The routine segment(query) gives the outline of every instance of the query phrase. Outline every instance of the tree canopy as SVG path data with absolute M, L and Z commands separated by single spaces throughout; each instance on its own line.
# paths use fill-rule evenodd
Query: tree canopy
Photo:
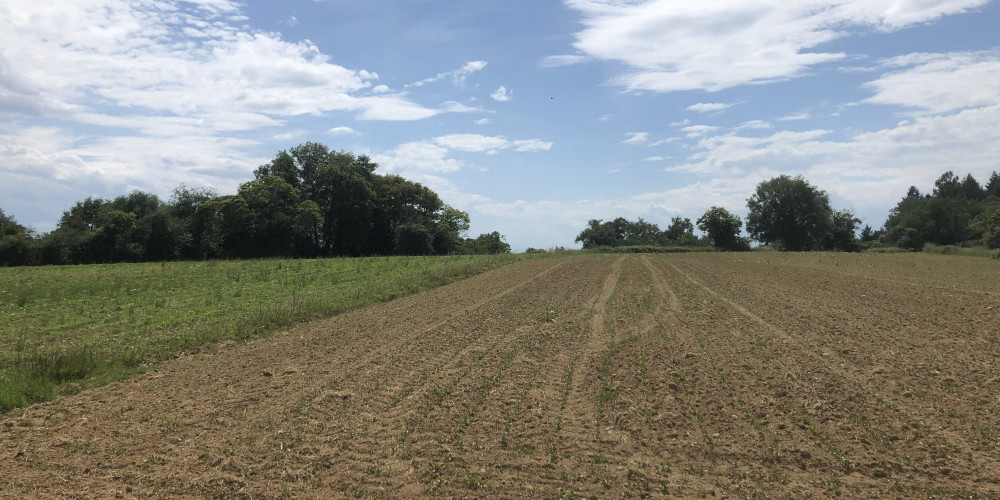
M 939 177 L 931 194 L 921 195 L 917 187 L 910 187 L 907 193 L 890 212 L 885 224 L 885 233 L 881 239 L 885 244 L 912 249 L 920 249 L 927 243 L 950 245 L 970 243 L 980 243 L 990 248 L 1000 248 L 1000 216 L 996 215 L 1000 208 L 1000 177 L 995 171 L 984 188 L 971 174 L 962 179 L 953 172 L 949 170 Z
M 693 234 L 693 226 L 690 220 L 675 216 L 667 230 L 661 231 L 658 225 L 646 221 L 641 218 L 633 222 L 621 217 L 612 220 L 606 222 L 596 219 L 590 220 L 587 227 L 577 236 L 575 241 L 582 244 L 584 248 L 603 247 L 692 245 L 700 243 Z
M 706 233 L 716 248 L 734 251 L 749 250 L 749 242 L 739 236 L 743 223 L 741 219 L 724 208 L 713 206 L 702 215 L 697 221 L 698 228 Z
M 748 200 L 747 231 L 753 239 L 765 244 L 778 244 L 785 249 L 795 251 L 820 249 L 832 226 L 833 220 L 833 212 L 830 206 L 828 195 L 810 184 L 801 177 L 792 177 L 782 175 L 762 182 L 757 186 L 755 192 Z
M 439 255 L 468 252 L 481 253 L 510 252 L 510 247 L 499 233 L 487 233 L 474 240 L 465 236 L 470 226 L 469 214 L 446 205 L 432 189 L 396 175 L 376 174 L 377 165 L 366 156 L 332 150 L 319 143 L 308 142 L 279 153 L 268 163 L 256 168 L 253 179 L 240 185 L 236 194 L 221 196 L 213 190 L 179 186 L 166 203 L 151 193 L 137 191 L 109 200 L 91 197 L 76 203 L 64 212 L 55 230 L 38 238 L 31 232 L 0 211 L 0 265 L 91 263 L 185 259 L 384 255 L 392 254 Z

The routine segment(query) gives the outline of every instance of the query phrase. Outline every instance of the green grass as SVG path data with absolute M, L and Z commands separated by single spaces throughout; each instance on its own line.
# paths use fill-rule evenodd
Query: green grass
M 1000 259 L 1000 249 L 989 249 L 983 246 L 971 247 L 961 247 L 954 245 L 938 245 L 927 243 L 922 250 L 925 253 L 968 256 L 996 259 Z
M 140 373 L 149 365 L 224 340 L 245 340 L 260 337 L 301 320 L 327 316 L 429 289 L 525 258 L 520 256 L 384 257 L 345 259 L 224 261 L 0 268 L 0 378 L 0 413 Z

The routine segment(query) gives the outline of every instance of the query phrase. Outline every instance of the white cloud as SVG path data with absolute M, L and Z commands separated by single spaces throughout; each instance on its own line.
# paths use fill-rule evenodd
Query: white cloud
M 590 57 L 583 55 L 551 55 L 553 56 L 548 56 L 542 59 L 539 66 L 546 68 L 559 67 L 582 63 L 591 59 Z
M 736 130 L 745 130 L 743 129 L 756 130 L 768 129 L 773 128 L 771 124 L 765 121 L 759 120 L 753 120 L 745 122 L 734 128 Z
M 687 163 L 669 168 L 668 171 L 690 172 L 720 178 L 751 177 L 761 179 L 767 173 L 802 174 L 813 183 L 858 207 L 875 209 L 883 215 L 910 184 L 928 188 L 943 171 L 957 169 L 971 174 L 984 181 L 996 167 L 996 160 L 1000 152 L 1000 104 L 961 111 L 953 115 L 919 117 L 903 122 L 892 128 L 857 134 L 845 140 L 828 139 L 830 132 L 825 130 L 797 132 L 781 131 L 766 137 L 745 137 L 733 134 L 703 138 L 697 146 L 698 152 L 690 156 Z
M 456 101 L 447 101 L 441 104 L 441 110 L 445 112 L 456 113 L 461 113 L 478 112 L 483 110 L 480 108 L 469 106 Z
M 628 132 L 625 134 L 629 137 L 622 141 L 623 144 L 638 145 L 642 144 L 647 142 L 649 133 L 647 132 Z
M 721 128 L 716 126 L 700 125 L 690 125 L 692 126 L 687 126 L 680 129 L 681 131 L 686 133 L 688 138 L 700 137 L 713 132 L 717 131 Z
M 459 85 L 463 84 L 468 76 L 484 69 L 489 64 L 485 61 L 470 61 L 461 67 L 452 71 L 439 73 L 435 76 L 405 85 L 406 88 L 415 87 L 419 87 L 448 78 L 451 78 L 454 84 Z
M 370 87 L 379 75 L 365 70 L 351 70 L 335 64 L 311 42 L 287 42 L 276 33 L 252 31 L 241 25 L 230 25 L 216 14 L 238 12 L 238 4 L 222 2 L 189 2 L 167 10 L 156 3 L 106 0 L 80 0 L 53 10 L 40 3 L 25 2 L 0 16 L 0 44 L 3 48 L 2 56 L 14 79 L 22 84 L 22 95 L 35 96 L 32 106 L 72 111 L 59 116 L 73 119 L 77 113 L 101 113 L 155 120 L 177 117 L 213 122 L 216 115 L 239 112 L 276 118 L 335 111 L 359 112 L 368 119 L 408 120 L 425 118 L 440 112 L 411 102 L 401 95 L 362 98 L 352 96 Z M 202 124 L 198 133 L 207 133 Z
M 425 119 L 441 114 L 441 110 L 424 107 L 407 99 L 400 94 L 375 97 L 362 97 L 354 100 L 363 110 L 358 116 L 358 120 L 397 121 L 412 121 Z
M 241 153 L 254 144 L 250 140 L 202 136 L 177 136 L 177 142 L 186 146 L 181 149 L 173 142 L 154 137 L 110 137 L 96 138 L 75 134 L 56 127 L 29 127 L 23 130 L 5 126 L 0 132 L 0 188 L 0 199 L 4 200 L 4 209 L 51 215 L 51 219 L 72 203 L 86 196 L 108 196 L 120 194 L 133 189 L 142 189 L 164 196 L 183 181 L 191 186 L 210 185 L 222 191 L 234 192 L 239 183 L 245 181 L 252 166 L 264 163 L 267 159 Z
M 528 152 L 549 151 L 554 143 L 545 141 L 537 139 L 529 139 L 525 140 L 516 140 L 511 143 L 517 152 Z
M 726 110 L 734 105 L 725 103 L 697 103 L 687 107 L 686 110 L 689 111 L 693 111 L 703 113 Z
M 504 149 L 510 146 L 510 142 L 506 139 L 502 137 L 494 137 L 477 134 L 451 134 L 435 138 L 434 142 L 439 145 L 458 151 L 467 152 L 484 152 Z
M 252 168 L 268 160 L 252 153 L 271 141 L 294 138 L 280 129 L 297 116 L 348 113 L 367 120 L 417 120 L 464 110 L 447 102 L 437 109 L 416 103 L 404 94 L 389 94 L 386 86 L 374 86 L 380 77 L 375 72 L 339 66 L 314 43 L 285 41 L 280 34 L 247 28 L 242 2 L 223 0 L 195 0 L 180 2 L 105 0 L 82 0 L 58 4 L 18 1 L 0 3 L 0 163 L 3 186 L 17 185 L 23 193 L 1 192 L 0 199 L 11 200 L 33 196 L 48 202 L 18 201 L 33 208 L 36 220 L 55 219 L 52 214 L 87 195 L 117 195 L 130 189 L 144 189 L 164 196 L 182 181 L 190 185 L 212 185 L 225 193 L 247 178 Z M 60 125 L 42 135 L 33 125 L 41 118 Z M 51 175 L 51 186 L 47 188 L 42 175 Z M 53 165 L 49 170 L 37 168 L 41 164 Z
M 944 113 L 966 108 L 991 105 L 1000 103 L 1000 50 L 995 49 L 990 51 L 935 54 L 913 54 L 889 59 L 885 65 L 890 68 L 906 68 L 900 71 L 887 74 L 874 81 L 867 83 L 865 87 L 874 90 L 874 95 L 863 102 L 918 108 L 934 113 Z
M 345 126 L 340 126 L 329 129 L 327 133 L 334 136 L 339 136 L 357 134 L 357 131 L 352 128 Z
M 790 121 L 797 121 L 808 120 L 813 116 L 807 112 L 798 112 L 777 118 L 777 121 L 785 122 Z
M 489 119 L 485 118 L 480 119 L 474 121 L 475 125 L 482 126 L 487 125 L 491 123 Z
M 659 139 L 649 143 L 647 146 L 649 147 L 653 147 L 665 144 L 676 142 L 681 139 L 677 137 L 671 137 L 667 138 Z
M 650 162 L 658 162 L 663 161 L 667 158 L 660 156 L 651 156 L 653 157 L 648 157 L 643 161 Z
M 494 92 L 490 94 L 491 98 L 497 101 L 502 102 L 506 102 L 512 100 L 512 96 L 513 92 L 508 90 L 505 86 L 501 86 Z
M 408 177 L 428 173 L 445 173 L 459 171 L 463 165 L 461 161 L 447 157 L 450 149 L 425 141 L 403 143 L 389 152 L 373 155 L 372 159 L 377 163 L 387 172 L 400 174 Z
M 433 139 L 434 143 L 456 151 L 467 152 L 480 152 L 495 153 L 501 150 L 510 149 L 520 152 L 534 152 L 550 150 L 553 144 L 539 139 L 509 140 L 501 136 L 488 136 L 477 134 L 450 134 Z
M 599 59 L 624 63 L 630 70 L 612 81 L 629 90 L 671 91 L 699 89 L 714 91 L 744 84 L 763 83 L 800 76 L 816 65 L 846 58 L 844 53 L 815 50 L 824 44 L 860 31 L 892 32 L 915 24 L 932 21 L 944 16 L 966 12 L 986 4 L 989 0 L 810 0 L 792 2 L 785 0 L 762 0 L 751 2 L 734 0 L 565 0 L 568 5 L 582 14 L 585 28 L 577 34 L 574 47 L 584 55 Z
M 424 141 L 418 141 L 401 144 L 390 151 L 370 155 L 382 171 L 397 174 L 428 186 L 456 207 L 466 207 L 488 201 L 486 197 L 461 191 L 450 181 L 441 176 L 445 174 L 456 172 L 466 167 L 465 162 L 448 156 L 453 152 L 496 154 L 503 150 L 512 149 L 519 152 L 545 151 L 551 149 L 552 143 L 535 139 L 517 140 L 511 141 L 501 137 L 494 137 L 475 134 L 451 134 Z M 480 172 L 488 169 L 479 168 Z

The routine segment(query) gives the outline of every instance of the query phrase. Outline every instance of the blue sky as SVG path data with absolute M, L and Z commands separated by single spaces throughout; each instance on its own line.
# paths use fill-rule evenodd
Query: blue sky
M 590 218 L 641 217 L 665 227 L 673 215 L 695 218 L 715 204 L 745 216 L 746 200 L 758 182 L 779 174 L 801 175 L 830 194 L 836 208 L 848 208 L 876 228 L 911 184 L 926 191 L 945 169 L 986 180 L 1000 165 L 1000 5 L 991 0 L 728 0 L 402 1 L 292 0 L 281 2 L 130 0 L 6 1 L 0 7 L 0 208 L 41 232 L 52 229 L 64 209 L 87 196 L 112 197 L 138 188 L 166 198 L 179 183 L 231 193 L 277 152 L 309 140 L 374 157 L 383 173 L 394 172 L 430 186 L 449 204 L 471 213 L 473 235 L 499 229 L 514 248 L 568 246 Z

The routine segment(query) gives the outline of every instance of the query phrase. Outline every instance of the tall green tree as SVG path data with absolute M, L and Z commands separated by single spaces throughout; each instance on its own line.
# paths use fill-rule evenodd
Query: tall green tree
M 510 253 L 511 247 L 506 241 L 505 237 L 495 230 L 494 232 L 480 234 L 476 239 L 467 239 L 465 243 L 467 248 L 464 253 L 473 254 L 503 254 Z
M 34 242 L 34 234 L 32 230 L 18 223 L 13 217 L 6 214 L 0 208 L 0 266 L 18 266 L 27 264 L 31 262 Z
M 766 244 L 778 244 L 788 250 L 796 251 L 821 249 L 831 228 L 833 214 L 827 193 L 813 186 L 800 176 L 792 178 L 785 174 L 760 183 L 748 202 L 747 230 L 752 238 Z
M 851 211 L 845 210 L 834 212 L 831 218 L 831 222 L 830 229 L 824 239 L 823 248 L 826 250 L 837 250 L 851 252 L 860 250 L 858 239 L 856 235 L 857 227 L 861 222 Z M 871 227 L 865 227 L 870 231 Z
M 749 244 L 739 236 L 743 223 L 741 219 L 724 208 L 713 206 L 702 215 L 697 221 L 698 228 L 706 233 L 717 248 L 734 251 L 749 250 Z
M 1000 198 L 1000 173 L 994 171 L 991 176 L 985 188 L 986 195 L 989 197 Z
M 678 216 L 671 219 L 671 223 L 664 232 L 664 235 L 667 241 L 672 242 L 680 242 L 686 239 L 693 238 L 694 225 L 689 218 L 683 218 Z
M 589 248 L 605 246 L 616 246 L 620 243 L 611 224 L 605 224 L 599 219 L 590 219 L 587 226 L 576 238 L 574 242 L 581 243 L 584 249 Z
M 884 243 L 910 249 L 919 250 L 927 243 L 942 245 L 962 244 L 983 239 L 985 227 L 980 217 L 989 207 L 989 183 L 985 189 L 969 174 L 962 180 L 951 170 L 941 175 L 935 183 L 935 188 L 930 196 L 912 196 L 914 188 L 891 210 L 885 224 L 885 233 L 881 239 Z
M 435 229 L 433 235 L 434 241 L 433 245 L 435 254 L 442 255 L 461 253 L 463 240 L 470 227 L 470 219 L 469 214 L 445 204 L 438 212 L 434 225 Z
M 935 181 L 935 185 L 932 196 L 940 198 L 958 198 L 962 197 L 964 193 L 962 183 L 959 178 L 954 172 L 949 170 L 943 174 Z

